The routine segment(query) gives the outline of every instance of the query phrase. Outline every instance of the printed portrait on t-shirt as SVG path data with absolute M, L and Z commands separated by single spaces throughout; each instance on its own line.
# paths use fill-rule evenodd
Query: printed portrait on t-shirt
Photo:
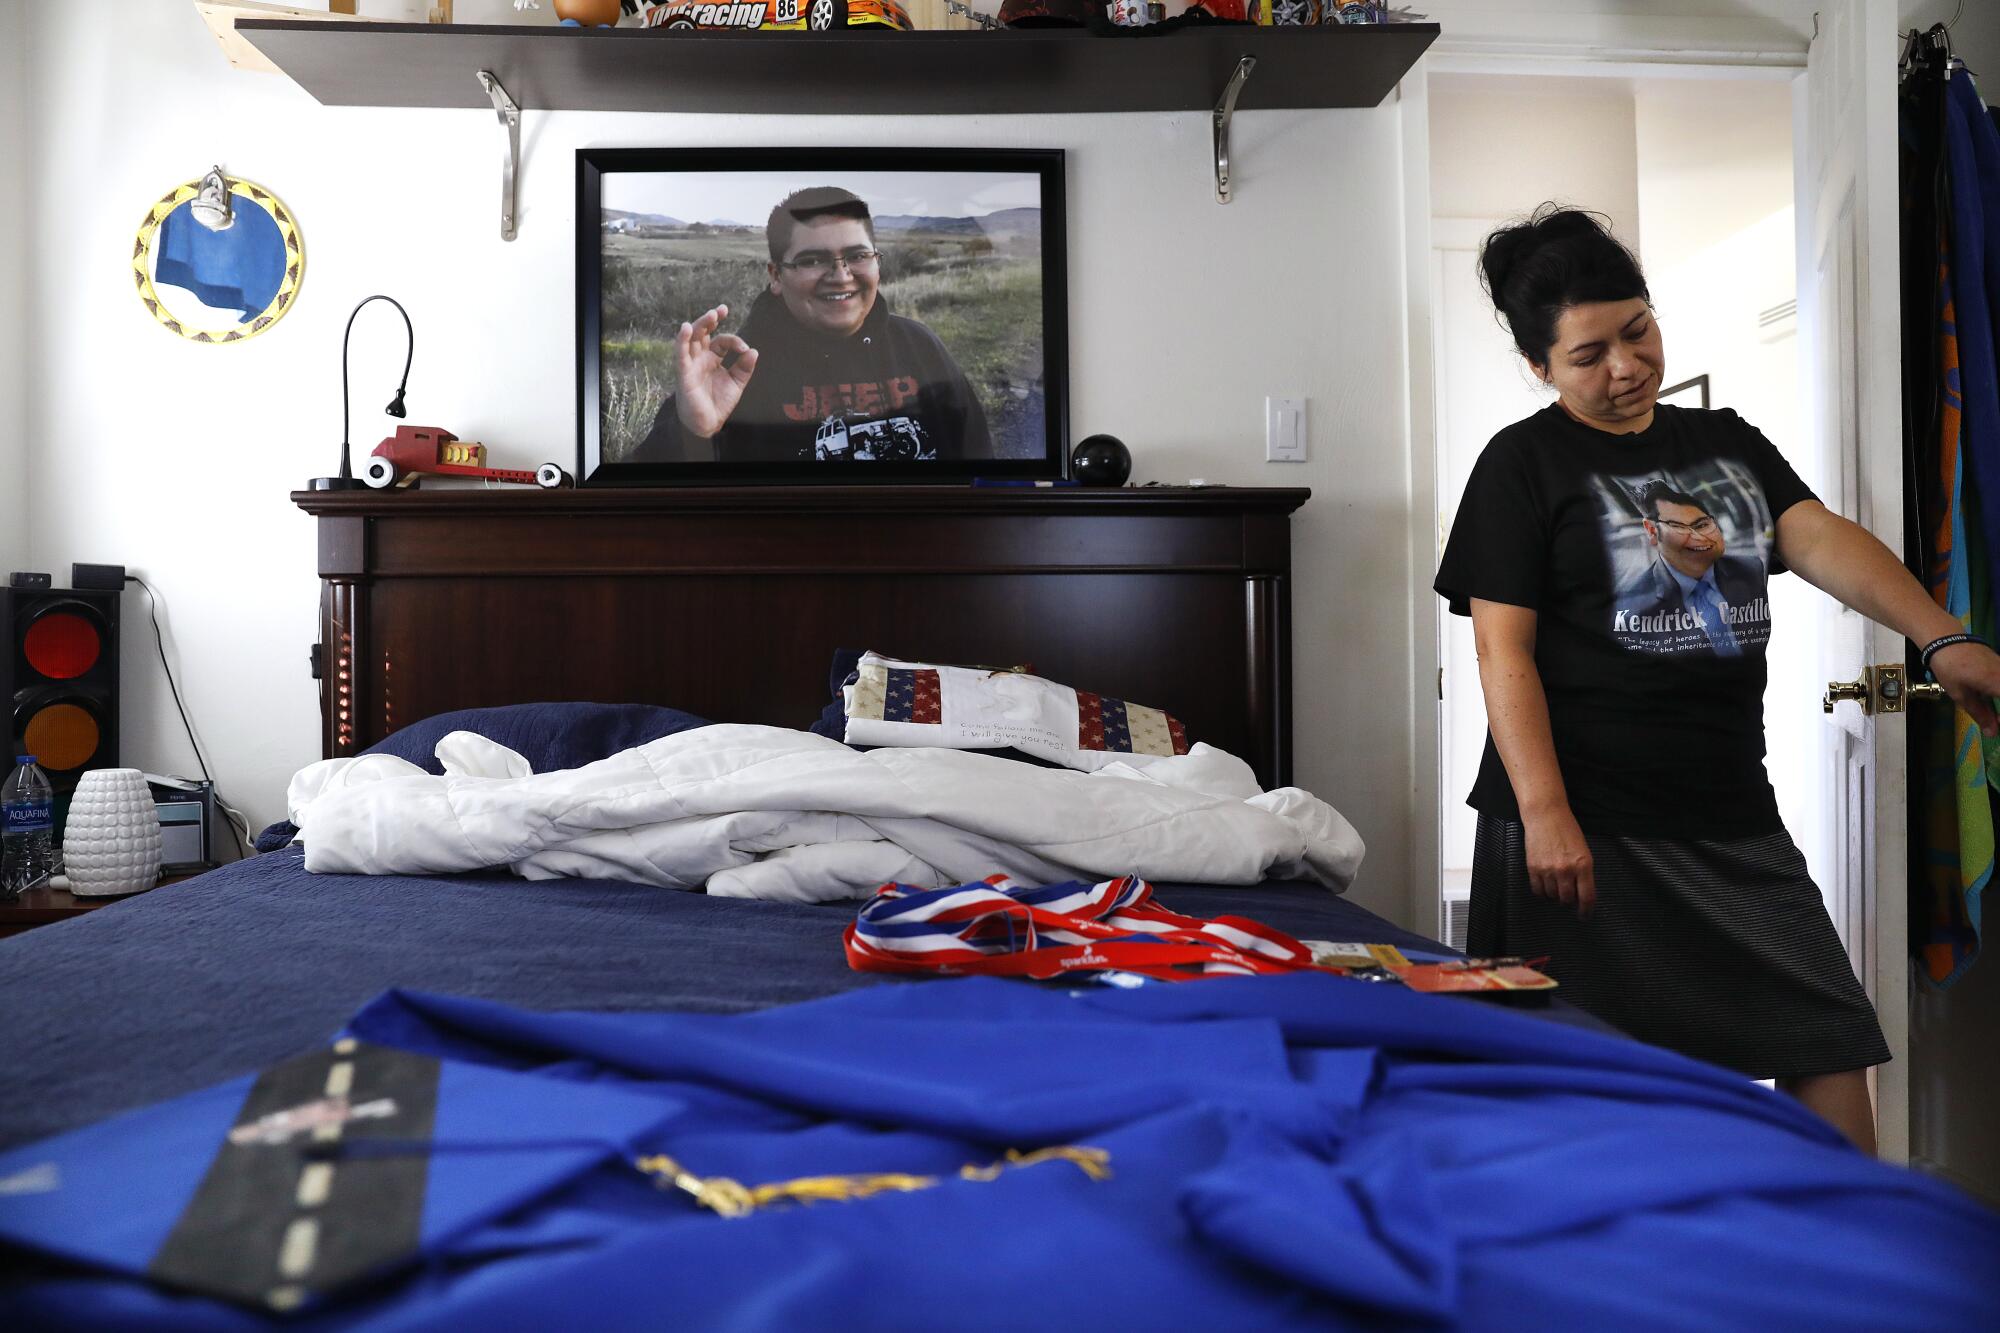
M 1766 498 L 1749 467 L 1733 460 L 1711 459 L 1682 469 L 1596 478 L 1595 483 L 1612 576 L 1611 636 L 1627 649 L 1647 653 L 1731 658 L 1764 651 L 1772 625 L 1766 580 L 1775 531 Z

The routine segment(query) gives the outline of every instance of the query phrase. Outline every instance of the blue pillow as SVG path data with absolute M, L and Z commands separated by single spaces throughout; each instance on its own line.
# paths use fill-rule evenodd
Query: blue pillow
M 834 651 L 829 673 L 829 688 L 832 697 L 817 720 L 808 727 L 809 732 L 844 742 L 846 721 L 842 688 L 856 671 L 859 660 L 865 650 L 842 648 Z M 858 750 L 865 751 L 876 747 L 854 746 Z
M 455 731 L 471 731 L 523 755 L 535 773 L 578 767 L 659 738 L 709 724 L 708 720 L 671 708 L 653 705 L 559 702 L 466 709 L 436 715 L 405 726 L 366 750 L 364 754 L 389 754 L 406 760 L 435 775 L 443 772 L 433 752 L 445 735 Z
M 577 767 L 662 737 L 709 724 L 708 720 L 672 708 L 651 705 L 567 702 L 524 704 L 459 710 L 430 717 L 403 727 L 362 753 L 387 754 L 409 761 L 435 776 L 443 772 L 434 751 L 442 737 L 454 731 L 472 731 L 522 754 L 536 773 Z M 260 832 L 255 843 L 260 852 L 276 850 L 290 842 L 298 830 L 283 820 Z

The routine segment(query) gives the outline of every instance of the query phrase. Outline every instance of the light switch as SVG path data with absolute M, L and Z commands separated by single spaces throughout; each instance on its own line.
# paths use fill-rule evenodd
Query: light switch
M 1267 397 L 1265 414 L 1266 432 L 1266 460 L 1274 462 L 1303 462 L 1307 460 L 1306 399 L 1302 397 Z

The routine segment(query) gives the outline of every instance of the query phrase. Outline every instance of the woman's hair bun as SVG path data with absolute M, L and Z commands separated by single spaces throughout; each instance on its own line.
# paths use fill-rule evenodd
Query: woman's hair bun
M 1524 219 L 1499 227 L 1485 239 L 1478 259 L 1484 286 L 1524 355 L 1537 365 L 1545 364 L 1562 310 L 1584 302 L 1651 299 L 1644 278 L 1632 253 L 1611 234 L 1608 217 L 1550 201 Z
M 1547 241 L 1564 237 L 1594 233 L 1609 235 L 1610 229 L 1608 217 L 1600 223 L 1602 215 L 1550 202 L 1541 205 L 1531 217 L 1528 225 Z
M 1500 228 L 1486 237 L 1479 259 L 1483 282 L 1488 295 L 1498 304 L 1522 252 L 1530 243 L 1529 228 L 1523 225 Z

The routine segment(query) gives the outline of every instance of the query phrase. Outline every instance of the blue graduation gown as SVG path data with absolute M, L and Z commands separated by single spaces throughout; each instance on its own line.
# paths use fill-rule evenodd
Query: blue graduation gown
M 1863 1158 L 1788 1098 L 1670 1052 L 1469 1002 L 1311 974 L 1072 992 L 982 979 L 892 985 L 749 1015 L 547 1014 L 447 996 L 390 992 L 356 1015 L 351 1036 L 439 1064 L 436 1148 L 420 1157 L 437 1200 L 508 1193 L 512 1208 L 426 1206 L 406 1251 L 319 1295 L 289 1321 L 296 1327 L 886 1328 L 1419 1326 L 1977 1328 L 2000 1306 L 2000 1220 L 1945 1185 Z M 16 1284 L 0 1296 L 0 1323 L 39 1327 L 263 1327 L 266 1315 L 143 1280 L 154 1243 L 192 1187 L 185 1166 L 130 1203 L 152 1220 L 134 1230 L 89 1207 L 30 1219 L 24 1195 L 0 1196 L 0 1234 L 10 1246 L 88 1258 L 89 1267 Z M 216 1090 L 0 1157 L 0 1183 L 40 1164 L 102 1157 L 105 1176 L 151 1170 L 167 1137 L 207 1166 L 230 1093 Z M 840 1172 L 935 1174 L 933 1188 L 718 1217 L 628 1166 L 632 1151 L 669 1153 L 696 1174 L 757 1184 Z M 516 1121 L 517 1148 L 466 1143 L 451 1103 L 520 1093 L 541 1111 L 485 1111 L 482 1124 Z M 1049 1145 L 1085 1145 L 1108 1153 L 1108 1179 L 1058 1159 L 964 1180 L 958 1168 Z

